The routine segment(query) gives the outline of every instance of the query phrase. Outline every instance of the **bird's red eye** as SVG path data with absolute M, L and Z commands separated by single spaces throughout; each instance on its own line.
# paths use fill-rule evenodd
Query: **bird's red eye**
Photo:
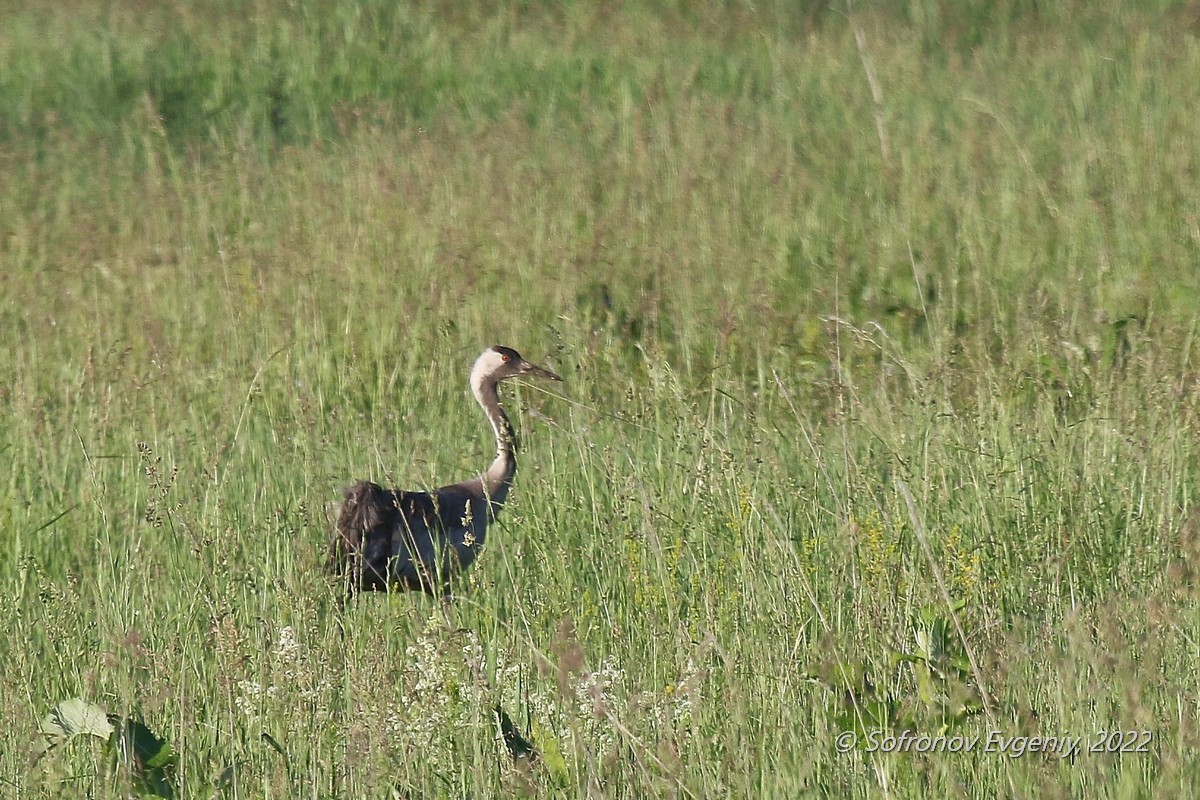
M 505 362 L 509 362 L 511 357 L 506 354 L 502 354 L 502 360 Z

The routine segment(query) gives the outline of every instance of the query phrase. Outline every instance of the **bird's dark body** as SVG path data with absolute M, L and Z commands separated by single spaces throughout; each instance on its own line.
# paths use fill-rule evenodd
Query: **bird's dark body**
M 435 499 L 430 493 L 387 489 L 368 481 L 362 481 L 347 489 L 336 524 L 337 534 L 330 552 L 331 568 L 349 581 L 348 591 L 386 591 L 394 589 L 423 591 L 432 595 L 448 592 L 449 581 L 456 571 L 466 566 L 455 547 L 447 542 Z

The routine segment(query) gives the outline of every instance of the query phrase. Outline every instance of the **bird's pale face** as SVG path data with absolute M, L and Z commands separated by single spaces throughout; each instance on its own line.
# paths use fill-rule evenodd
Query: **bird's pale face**
M 498 381 L 516 377 L 533 377 L 559 381 L 563 379 L 555 373 L 526 361 L 517 351 L 504 346 L 496 345 L 484 351 L 476 363 L 474 372 L 480 373 Z

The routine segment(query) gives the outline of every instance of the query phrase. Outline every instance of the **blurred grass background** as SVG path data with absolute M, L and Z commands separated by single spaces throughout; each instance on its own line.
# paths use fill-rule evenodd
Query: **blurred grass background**
M 82 745 L 28 767 L 40 716 L 74 694 L 143 719 L 177 748 L 179 796 L 808 796 L 1192 796 L 1197 789 L 1196 402 L 1200 8 L 1195 2 L 625 3 L 493 3 L 470 8 L 386 2 L 78 3 L 5 3 L 0 41 L 0 326 L 12 339 L 0 353 L 0 453 L 12 468 L 0 487 L 3 707 L 15 746 L 0 754 L 0 788 L 14 796 L 126 796 L 131 779 Z M 508 399 L 525 445 L 514 501 L 461 594 L 459 634 L 428 623 L 438 610 L 421 597 L 365 598 L 341 615 L 319 570 L 331 503 L 357 477 L 425 487 L 465 477 L 488 462 L 487 430 L 464 389 L 469 362 L 490 343 L 509 344 L 568 378 L 561 395 L 521 386 Z M 904 713 L 926 706 L 914 674 L 890 654 L 913 649 L 923 607 L 949 613 L 939 580 L 956 600 L 988 710 L 954 730 L 1029 735 L 1151 729 L 1152 753 L 1060 758 L 834 753 L 842 693 L 814 678 L 830 663 L 859 665 Z M 510 766 L 489 711 L 497 698 L 546 753 L 528 775 Z

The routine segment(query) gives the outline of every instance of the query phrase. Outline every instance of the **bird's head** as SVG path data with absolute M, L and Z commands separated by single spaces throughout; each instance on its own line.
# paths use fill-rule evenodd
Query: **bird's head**
M 548 370 L 528 362 L 514 349 L 497 344 L 485 350 L 476 361 L 471 374 L 472 385 L 476 386 L 486 380 L 495 382 L 516 377 L 533 377 L 561 381 L 561 377 Z

